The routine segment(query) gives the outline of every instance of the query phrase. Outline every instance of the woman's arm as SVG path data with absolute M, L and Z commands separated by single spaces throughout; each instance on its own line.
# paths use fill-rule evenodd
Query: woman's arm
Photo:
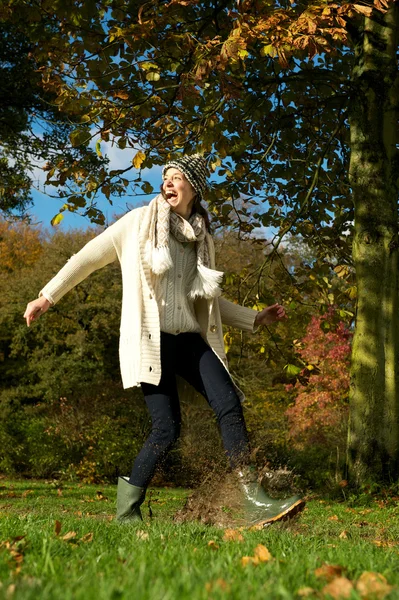
M 112 230 L 114 226 L 111 226 L 86 244 L 79 252 L 71 257 L 65 265 L 45 287 L 39 292 L 39 298 L 28 303 L 24 316 L 29 327 L 33 320 L 36 320 L 47 311 L 49 307 L 57 302 L 70 290 L 86 278 L 93 272 L 114 261 L 117 257 L 116 251 L 112 239 Z
M 227 325 L 243 330 L 253 332 L 255 328 L 261 325 L 268 325 L 272 323 L 286 318 L 286 313 L 284 308 L 280 304 L 275 304 L 266 308 L 259 312 L 250 308 L 238 305 L 222 297 L 218 298 L 222 322 Z

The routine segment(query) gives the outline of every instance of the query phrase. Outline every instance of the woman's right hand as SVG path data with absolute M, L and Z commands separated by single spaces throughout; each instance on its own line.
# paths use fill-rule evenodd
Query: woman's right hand
M 39 318 L 43 314 L 47 311 L 51 304 L 43 295 L 37 299 L 28 303 L 26 310 L 24 314 L 24 318 L 26 319 L 27 326 L 29 327 L 31 323 Z

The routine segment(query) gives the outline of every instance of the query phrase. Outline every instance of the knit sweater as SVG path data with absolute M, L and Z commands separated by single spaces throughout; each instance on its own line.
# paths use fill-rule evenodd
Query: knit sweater
M 197 259 L 194 243 L 181 243 L 175 239 L 173 235 L 170 235 L 169 247 L 173 266 L 156 279 L 154 288 L 160 316 L 160 328 L 162 332 L 174 334 L 185 332 L 200 332 L 200 327 L 196 319 L 194 303 L 188 295 L 196 275 Z
M 121 315 L 119 355 L 122 380 L 124 388 L 134 387 L 144 381 L 158 386 L 161 376 L 160 345 L 160 316 L 154 288 L 155 277 L 145 260 L 145 244 L 149 234 L 150 225 L 154 216 L 150 205 L 132 210 L 88 243 L 76 254 L 72 256 L 66 264 L 40 292 L 53 304 L 57 303 L 67 292 L 95 271 L 118 259 L 121 266 L 123 293 Z M 208 300 L 199 297 L 194 303 L 194 311 L 203 337 L 227 367 L 226 357 L 224 349 L 222 322 L 249 331 L 253 330 L 256 311 L 240 306 L 220 297 Z M 215 268 L 215 255 L 212 237 L 207 233 L 206 239 L 210 256 L 211 268 Z

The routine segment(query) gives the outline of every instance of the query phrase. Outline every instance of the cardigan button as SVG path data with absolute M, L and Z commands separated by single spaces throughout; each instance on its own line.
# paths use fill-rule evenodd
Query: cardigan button
M 152 297 L 152 294 L 149 294 L 149 298 L 151 301 Z
M 217 326 L 215 325 L 211 325 L 210 330 L 213 334 L 214 333 L 217 331 Z

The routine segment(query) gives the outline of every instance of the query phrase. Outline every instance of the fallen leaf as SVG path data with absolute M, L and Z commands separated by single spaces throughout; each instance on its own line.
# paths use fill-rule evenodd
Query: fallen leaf
M 220 578 L 218 578 L 218 579 L 214 581 L 208 582 L 205 584 L 205 588 L 208 593 L 212 592 L 215 588 L 219 588 L 224 591 L 229 592 L 230 590 L 230 586 L 224 579 Z
M 339 519 L 337 515 L 332 515 L 334 516 L 328 517 L 329 522 L 330 521 L 338 521 Z
M 219 549 L 219 544 L 218 546 L 214 540 L 210 540 L 207 545 L 209 546 L 207 547 L 211 547 L 214 551 L 215 550 Z
M 257 560 L 253 557 L 249 556 L 243 556 L 241 559 L 241 565 L 245 567 L 250 564 L 259 564 L 259 560 Z
M 323 596 L 331 596 L 335 600 L 339 600 L 349 598 L 354 588 L 352 582 L 348 579 L 344 577 L 337 577 L 325 586 L 322 590 Z
M 141 530 L 138 530 L 136 533 L 137 538 L 144 541 L 149 539 L 149 533 L 145 531 Z
M 26 498 L 28 495 L 33 493 L 33 490 L 25 490 L 27 491 L 23 492 L 21 496 L 23 497 L 21 498 Z
M 98 491 L 97 490 L 96 495 L 97 500 L 102 501 L 106 501 L 109 499 L 101 492 L 103 491 Z
M 314 571 L 314 575 L 318 578 L 323 578 L 327 580 L 327 581 L 331 581 L 337 577 L 341 577 L 343 570 L 342 566 L 336 565 L 330 565 L 325 563 L 318 568 Z
M 6 593 L 6 597 L 7 599 L 12 597 L 14 594 L 16 589 L 16 585 L 14 584 L 10 584 L 7 589 Z
M 385 577 L 379 573 L 373 572 L 363 572 L 356 584 L 356 590 L 362 598 L 369 600 L 382 600 L 393 590 L 393 586 L 389 585 Z
M 259 562 L 267 562 L 271 560 L 272 556 L 268 549 L 264 546 L 264 545 L 260 544 L 255 548 L 254 553 L 254 558 L 259 560 Z
M 92 532 L 85 534 L 80 540 L 80 541 L 85 543 L 92 542 L 94 537 Z
M 344 530 L 339 534 L 339 538 L 342 539 L 348 539 L 348 532 L 345 530 Z
M 302 587 L 304 588 L 300 588 L 296 593 L 296 595 L 302 598 L 305 598 L 312 595 L 316 593 L 316 592 L 317 591 L 310 587 Z
M 394 547 L 399 543 L 394 541 L 380 540 L 373 540 L 373 542 L 372 543 L 376 545 L 378 547 Z
M 70 531 L 68 532 L 61 538 L 65 541 L 69 541 L 74 539 L 75 537 L 76 539 L 77 533 L 74 531 Z
M 338 485 L 342 488 L 346 487 L 348 485 L 348 481 L 346 480 L 341 480 Z
M 61 530 L 61 528 L 62 526 L 60 521 L 56 520 L 55 522 L 55 526 L 54 531 L 55 531 L 55 535 L 58 536 Z
M 224 532 L 223 540 L 226 541 L 237 541 L 241 542 L 245 540 L 244 539 L 242 535 L 238 530 L 234 529 L 226 529 Z
M 57 493 L 57 495 L 60 496 L 58 497 L 63 496 L 63 492 L 61 488 L 58 488 Z

